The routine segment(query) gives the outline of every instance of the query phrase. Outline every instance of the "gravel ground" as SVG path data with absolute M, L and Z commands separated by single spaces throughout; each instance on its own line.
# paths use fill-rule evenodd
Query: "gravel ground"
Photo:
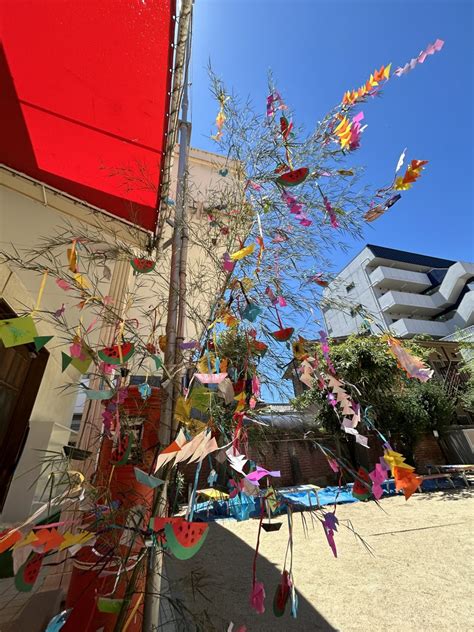
M 182 596 L 203 625 L 205 631 L 226 631 L 231 620 L 236 626 L 246 624 L 248 632 L 337 630 L 343 632 L 375 632 L 393 629 L 409 632 L 468 631 L 474 629 L 472 578 L 474 567 L 472 524 L 474 513 L 474 489 L 414 495 L 408 502 L 401 496 L 384 499 L 379 506 L 372 502 L 338 506 L 339 530 L 335 537 L 338 550 L 338 559 L 333 557 L 319 522 L 313 525 L 309 514 L 305 513 L 309 534 L 305 534 L 300 514 L 294 514 L 294 575 L 299 597 L 298 619 L 291 619 L 288 610 L 282 618 L 276 618 L 272 611 L 272 599 L 282 568 L 288 537 L 286 518 L 280 532 L 262 533 L 256 577 L 266 585 L 266 614 L 258 615 L 249 608 L 248 598 L 251 584 L 252 562 L 258 527 L 257 520 L 243 522 L 223 521 L 211 525 L 205 545 L 193 559 L 183 562 L 173 561 L 167 565 L 172 580 L 193 574 L 195 587 L 200 585 L 209 602 L 195 590 L 175 588 L 175 594 Z M 373 557 L 344 525 L 351 525 L 373 550 Z M 190 630 L 189 624 L 181 629 Z

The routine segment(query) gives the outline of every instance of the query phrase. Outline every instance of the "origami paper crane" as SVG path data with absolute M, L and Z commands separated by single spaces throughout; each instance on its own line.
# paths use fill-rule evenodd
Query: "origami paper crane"
M 387 335 L 387 342 L 390 350 L 397 360 L 399 367 L 403 369 L 410 378 L 415 378 L 422 382 L 428 381 L 433 376 L 433 370 L 428 367 L 421 359 L 413 355 L 401 345 L 400 341 Z
M 442 49 L 444 45 L 444 41 L 438 38 L 434 43 L 427 46 L 425 50 L 421 51 L 417 57 L 413 58 L 402 67 L 397 68 L 394 72 L 395 75 L 399 77 L 414 69 L 418 63 L 424 63 L 428 55 L 432 55 L 438 52 Z

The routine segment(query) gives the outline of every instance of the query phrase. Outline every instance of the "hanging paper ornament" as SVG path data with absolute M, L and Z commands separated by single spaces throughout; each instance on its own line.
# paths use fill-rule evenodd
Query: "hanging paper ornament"
M 410 189 L 413 183 L 420 177 L 425 165 L 429 162 L 425 160 L 418 160 L 414 159 L 407 168 L 404 176 L 397 177 L 395 181 L 394 188 L 396 190 L 406 190 Z
M 222 130 L 226 120 L 225 109 L 225 105 L 230 97 L 225 95 L 224 91 L 220 91 L 217 96 L 217 98 L 219 105 L 219 109 L 218 113 L 216 117 L 216 121 L 217 133 L 211 136 L 212 139 L 219 142 L 221 139 L 223 134 Z
M 32 590 L 40 572 L 44 557 L 44 553 L 32 553 L 28 559 L 19 569 L 15 575 L 15 586 L 19 592 L 29 592 Z
M 244 309 L 241 313 L 242 318 L 250 322 L 255 322 L 256 318 L 262 313 L 263 309 L 256 304 L 249 301 Z
M 133 270 L 138 274 L 149 273 L 153 271 L 156 265 L 156 261 L 150 260 L 143 258 L 135 258 L 130 261 Z
M 111 463 L 116 466 L 126 465 L 131 454 L 132 449 L 133 445 L 133 440 L 131 434 L 127 434 L 119 438 L 119 442 L 112 452 L 111 459 Z
M 323 523 L 322 524 L 328 543 L 333 553 L 334 557 L 338 558 L 337 557 L 337 550 L 334 538 L 334 534 L 337 530 L 338 520 L 334 512 L 329 512 L 325 514 Z
M 365 500 L 369 498 L 371 491 L 371 480 L 366 468 L 360 467 L 357 473 L 357 479 L 355 479 L 352 490 L 352 495 L 359 500 Z
M 254 581 L 252 588 L 250 596 L 250 604 L 251 608 L 255 610 L 259 614 L 263 614 L 265 611 L 265 588 L 263 582 Z
M 284 570 L 282 574 L 274 596 L 273 605 L 273 611 L 275 616 L 279 617 L 283 616 L 287 604 L 290 597 L 291 586 L 291 582 L 288 571 Z
M 390 350 L 397 360 L 399 367 L 403 369 L 410 378 L 415 378 L 422 382 L 428 381 L 433 375 L 434 371 L 427 366 L 421 359 L 411 354 L 407 349 L 403 347 L 400 341 L 388 335 L 386 339 Z
M 142 399 L 147 400 L 150 396 L 152 392 L 152 390 L 150 386 L 146 381 L 138 386 L 138 390 Z
M 219 170 L 219 175 L 223 176 L 221 177 L 226 177 L 228 174 L 228 170 L 227 168 L 223 168 Z
M 34 338 L 35 349 L 36 351 L 40 351 L 50 340 L 52 340 L 53 336 L 39 336 Z
M 117 614 L 120 612 L 125 601 L 124 599 L 116 599 L 105 597 L 98 597 L 97 602 L 97 608 L 101 613 Z
M 303 183 L 307 179 L 309 172 L 309 168 L 303 167 L 293 170 L 292 170 L 279 176 L 276 181 L 279 184 L 284 187 L 291 187 L 296 186 Z
M 276 331 L 270 333 L 271 336 L 276 340 L 280 342 L 284 342 L 290 339 L 294 332 L 294 328 L 290 327 L 286 327 L 288 328 L 283 328 Z
M 358 89 L 346 92 L 343 97 L 342 104 L 349 107 L 354 105 L 355 103 L 375 94 L 379 85 L 384 81 L 389 79 L 390 75 L 391 63 L 387 66 L 382 66 L 379 71 L 375 70 L 366 83 Z
M 135 349 L 133 343 L 124 341 L 121 345 L 114 345 L 103 349 L 98 352 L 98 355 L 101 360 L 112 365 L 119 365 L 125 363 L 133 356 Z
M 5 347 L 8 348 L 25 344 L 33 343 L 38 334 L 34 321 L 30 314 L 26 316 L 18 317 L 2 320 L 0 320 L 0 339 Z
M 205 523 L 189 522 L 183 519 L 172 524 L 165 524 L 164 528 L 167 546 L 176 558 L 182 560 L 187 560 L 194 556 L 201 548 L 208 534 L 209 525 Z
M 234 261 L 240 260 L 253 253 L 253 252 L 255 248 L 255 244 L 253 243 L 229 255 L 230 259 Z
M 394 72 L 395 75 L 399 77 L 414 69 L 417 64 L 422 63 L 426 60 L 427 56 L 432 55 L 440 51 L 443 47 L 444 41 L 438 38 L 434 43 L 427 46 L 425 50 L 421 51 L 417 57 L 412 59 L 402 67 L 397 68 Z

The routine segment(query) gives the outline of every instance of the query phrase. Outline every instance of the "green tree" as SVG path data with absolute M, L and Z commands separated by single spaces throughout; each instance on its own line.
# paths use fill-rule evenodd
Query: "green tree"
M 455 411 L 454 401 L 447 394 L 442 384 L 434 379 L 424 384 L 410 378 L 398 366 L 396 361 L 382 337 L 352 335 L 342 342 L 331 347 L 331 360 L 339 377 L 344 380 L 347 390 L 364 409 L 370 407 L 371 418 L 382 433 L 395 433 L 403 445 L 407 458 L 412 458 L 416 443 L 420 436 L 427 431 L 440 428 L 453 422 Z M 326 394 L 315 387 L 294 400 L 296 408 L 303 409 L 316 402 L 319 406 L 318 419 L 323 427 L 332 432 L 340 433 L 340 422 L 331 405 L 327 402 Z M 403 343 L 411 353 L 426 360 L 430 352 L 414 341 Z

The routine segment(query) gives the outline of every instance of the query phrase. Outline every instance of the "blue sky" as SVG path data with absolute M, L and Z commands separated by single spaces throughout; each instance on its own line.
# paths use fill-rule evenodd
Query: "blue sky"
M 362 147 L 354 156 L 354 163 L 367 165 L 367 179 L 378 186 L 390 183 L 396 161 L 404 147 L 408 147 L 407 157 L 430 160 L 421 178 L 386 215 L 366 228 L 365 242 L 459 260 L 474 260 L 473 181 L 473 74 L 472 51 L 474 3 L 470 0 L 375 0 L 367 2 L 345 0 L 196 0 L 193 35 L 192 86 L 192 146 L 216 152 L 216 144 L 209 138 L 217 108 L 209 89 L 206 67 L 209 61 L 228 87 L 244 97 L 249 96 L 264 111 L 267 89 L 267 71 L 271 69 L 280 92 L 294 111 L 294 120 L 310 129 L 331 107 L 339 102 L 345 90 L 361 86 L 374 69 L 393 61 L 393 69 L 405 63 L 438 38 L 445 40 L 444 48 L 407 75 L 390 80 L 381 98 L 363 105 L 367 129 L 362 138 Z M 351 242 L 348 253 L 336 253 L 334 257 L 335 270 L 339 270 L 362 248 L 364 242 Z

